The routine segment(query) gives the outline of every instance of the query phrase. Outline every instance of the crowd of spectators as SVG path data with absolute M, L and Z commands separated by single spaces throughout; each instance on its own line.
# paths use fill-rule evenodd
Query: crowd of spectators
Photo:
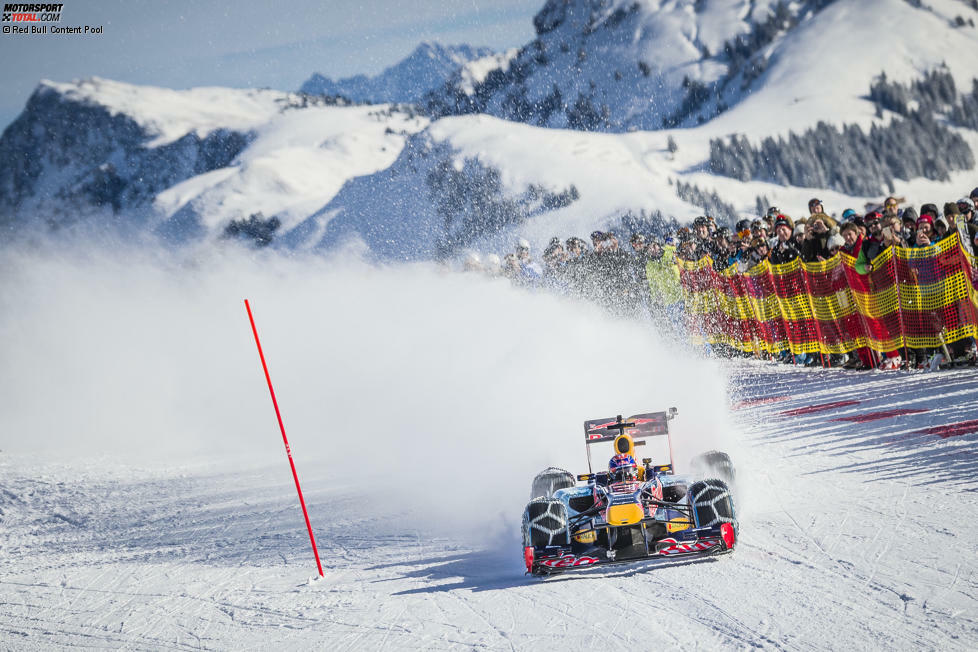
M 589 243 L 580 237 L 552 238 L 537 261 L 531 254 L 531 243 L 521 238 L 512 252 L 483 258 L 472 252 L 463 261 L 463 269 L 509 278 L 514 284 L 584 297 L 619 315 L 643 315 L 680 337 L 685 328 L 677 260 L 698 261 L 708 255 L 719 272 L 735 264 L 741 273 L 766 260 L 777 265 L 798 259 L 810 263 L 827 260 L 841 250 L 856 259 L 855 269 L 861 274 L 872 272 L 872 261 L 888 247 L 927 247 L 954 233 L 955 218 L 961 217 L 968 228 L 967 243 L 978 256 L 978 187 L 967 197 L 944 204 L 942 212 L 935 204 L 923 204 L 918 211 L 894 196 L 861 214 L 847 207 L 836 220 L 816 197 L 808 202 L 808 215 L 794 220 L 775 206 L 756 219 L 741 219 L 732 228 L 718 225 L 711 216 L 696 217 L 692 225 L 660 237 L 649 233 L 631 232 L 626 248 L 613 231 L 593 231 Z M 827 356 L 793 355 L 786 351 L 771 357 L 790 364 L 842 366 L 851 369 L 939 368 L 942 363 L 965 362 L 975 364 L 978 352 L 972 338 L 933 350 L 890 351 L 880 356 L 866 348 L 852 354 Z M 710 350 L 721 355 L 745 355 L 722 346 Z

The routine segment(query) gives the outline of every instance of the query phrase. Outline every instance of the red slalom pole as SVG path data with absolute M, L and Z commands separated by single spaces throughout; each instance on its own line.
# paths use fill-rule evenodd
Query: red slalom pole
M 305 520 L 320 577 L 324 577 L 324 574 L 309 517 L 302 493 L 290 446 L 288 442 L 282 419 L 259 338 L 249 302 L 246 298 L 244 301 L 268 386 L 285 447 L 295 482 L 298 496 Z

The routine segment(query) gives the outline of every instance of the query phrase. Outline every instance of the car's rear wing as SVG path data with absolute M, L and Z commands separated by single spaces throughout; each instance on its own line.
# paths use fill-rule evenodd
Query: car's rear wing
M 590 473 L 592 467 L 590 445 L 602 442 L 613 441 L 621 434 L 628 434 L 636 445 L 643 445 L 645 437 L 666 436 L 669 440 L 670 466 L 674 468 L 671 440 L 669 433 L 668 422 L 678 414 L 678 410 L 674 407 L 665 412 L 644 413 L 630 416 L 624 420 L 620 414 L 616 418 L 593 419 L 584 422 L 585 440 Z

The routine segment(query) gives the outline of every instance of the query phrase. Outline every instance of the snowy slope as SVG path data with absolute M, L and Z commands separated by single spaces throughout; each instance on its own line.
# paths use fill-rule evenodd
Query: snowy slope
M 255 130 L 253 143 L 239 155 L 232 166 L 190 179 L 174 186 L 157 195 L 153 207 L 167 220 L 184 225 L 188 219 L 198 220 L 204 234 L 218 234 L 230 221 L 258 213 L 279 218 L 284 229 L 290 229 L 329 202 L 348 179 L 386 169 L 400 153 L 406 136 L 424 127 L 428 120 L 389 110 L 386 106 L 362 107 L 315 107 L 281 113 Z
M 837 0 L 803 22 L 770 51 L 767 71 L 754 82 L 741 101 L 703 127 L 702 131 L 716 137 L 731 133 L 745 133 L 752 139 L 793 130 L 798 132 L 820 120 L 835 124 L 854 123 L 867 126 L 874 117 L 874 108 L 867 98 L 871 81 L 884 70 L 890 79 L 906 83 L 943 64 L 949 69 L 960 89 L 970 89 L 978 73 L 973 52 L 978 51 L 978 29 L 972 26 L 952 27 L 956 16 L 978 20 L 978 11 L 957 0 L 942 0 L 916 4 L 903 0 Z
M 384 105 L 360 108 L 278 91 L 205 88 L 177 91 L 94 78 L 67 83 L 41 82 L 20 118 L 6 129 L 0 143 L 0 153 L 11 162 L 0 175 L 0 224 L 64 226 L 89 215 L 93 223 L 104 222 L 156 231 L 175 241 L 214 241 L 231 221 L 246 219 L 257 212 L 278 219 L 286 230 L 327 203 L 347 179 L 387 167 L 397 156 L 406 136 L 424 127 L 428 121 Z
M 920 375 L 803 370 L 747 363 L 718 367 L 655 344 L 645 327 L 609 320 L 591 309 L 513 290 L 509 285 L 415 265 L 373 269 L 356 262 L 215 257 L 180 266 L 120 260 L 115 256 L 23 254 L 5 259 L 3 273 L 16 282 L 0 285 L 0 333 L 20 343 L 5 356 L 10 372 L 0 380 L 7 407 L 0 414 L 0 565 L 0 642 L 6 648 L 33 649 L 65 646 L 222 649 L 233 647 L 447 649 L 629 646 L 636 647 L 819 649 L 973 649 L 978 643 L 976 424 L 975 370 Z M 581 470 L 580 421 L 592 415 L 662 407 L 677 404 L 676 443 L 679 463 L 704 447 L 728 449 L 738 465 L 741 541 L 735 553 L 717 560 L 612 567 L 542 581 L 524 577 L 518 539 L 519 517 L 533 471 L 552 463 Z M 310 582 L 315 570 L 240 296 L 251 296 L 326 570 L 326 579 Z M 579 356 L 622 361 L 614 374 L 594 374 Z M 73 314 L 83 306 L 87 317 L 72 329 L 52 316 Z M 971 422 L 947 439 L 926 429 Z
M 552 237 L 586 236 L 591 230 L 611 225 L 625 213 L 658 210 L 688 223 L 704 209 L 678 197 L 675 182 L 691 183 L 718 196 L 745 216 L 754 215 L 756 200 L 761 196 L 790 215 L 804 214 L 808 199 L 817 195 L 836 216 L 849 206 L 859 210 L 868 202 L 882 203 L 883 196 L 859 197 L 821 188 L 788 187 L 762 181 L 744 182 L 704 171 L 711 133 L 706 129 L 610 134 L 544 128 L 505 121 L 485 115 L 442 118 L 417 135 L 389 168 L 349 183 L 335 198 L 291 233 L 297 241 L 308 243 L 313 239 L 307 233 L 324 234 L 319 246 L 332 246 L 355 234 L 381 259 L 410 259 L 431 257 L 434 244 L 446 229 L 439 208 L 440 195 L 428 180 L 431 170 L 445 161 L 461 171 L 468 160 L 500 172 L 502 199 L 518 197 L 533 185 L 558 192 L 574 187 L 578 198 L 564 207 L 533 214 L 467 244 L 469 248 L 484 252 L 509 250 L 517 237 L 527 237 L 539 252 Z M 895 180 L 895 193 L 913 205 L 965 196 L 975 184 L 974 170 L 955 171 L 948 181 Z M 964 132 L 973 150 L 978 152 L 978 132 Z M 679 149 L 672 155 L 668 150 L 669 137 L 674 139 Z
M 873 111 L 865 100 L 871 80 L 884 70 L 894 79 L 907 81 L 943 63 L 953 71 L 961 88 L 969 88 L 976 73 L 972 55 L 978 45 L 978 30 L 966 20 L 978 21 L 978 11 L 958 0 L 915 3 L 904 0 L 845 0 L 778 3 L 773 1 L 723 0 L 613 0 L 550 0 L 534 19 L 538 37 L 500 65 L 499 73 L 474 86 L 456 80 L 428 99 L 435 109 L 447 113 L 476 111 L 533 124 L 615 131 L 662 128 L 666 119 L 687 127 L 720 116 L 715 133 L 745 132 L 760 136 L 811 126 L 819 120 L 868 123 Z M 696 82 L 706 93 L 702 101 L 683 108 L 689 100 L 686 82 Z M 738 39 L 755 44 L 735 56 L 724 49 Z M 765 25 L 774 13 L 785 18 L 774 27 Z
M 330 218 L 322 245 L 331 245 L 351 234 L 357 234 L 378 255 L 385 258 L 431 257 L 434 244 L 444 232 L 444 218 L 438 213 L 440 195 L 429 181 L 432 168 L 447 160 L 454 170 L 463 170 L 467 160 L 500 172 L 501 197 L 517 197 L 532 185 L 558 192 L 574 188 L 578 198 L 565 207 L 548 211 L 516 222 L 500 233 L 493 232 L 468 244 L 474 249 L 501 250 L 511 248 L 514 230 L 540 248 L 554 235 L 583 236 L 629 209 L 651 207 L 692 220 L 698 209 L 679 200 L 668 182 L 670 170 L 662 156 L 666 141 L 652 134 L 617 135 L 547 129 L 505 121 L 488 116 L 478 115 L 444 118 L 430 125 L 416 145 L 406 150 L 389 170 L 348 185 L 321 213 Z M 473 195 L 473 190 L 463 190 L 462 197 Z M 394 214 L 389 211 L 392 204 L 397 208 Z
M 426 42 L 421 44 L 403 60 L 372 77 L 360 75 L 335 81 L 318 73 L 313 74 L 300 88 L 300 92 L 318 95 L 341 96 L 356 102 L 387 103 L 416 103 L 427 93 L 441 86 L 464 65 L 473 60 L 480 59 L 491 54 L 490 48 L 477 48 L 466 45 L 445 46 L 432 42 Z
M 96 77 L 69 83 L 60 83 L 43 80 L 37 89 L 38 93 L 51 92 L 61 96 L 64 101 L 103 107 L 113 115 L 123 115 L 137 123 L 150 137 L 145 146 L 154 148 L 169 144 L 191 132 L 201 138 L 218 129 L 248 131 L 266 122 L 280 111 L 288 96 L 280 91 L 249 89 L 240 90 L 215 87 L 204 87 L 181 91 L 149 86 L 138 86 Z
M 736 0 L 709 0 L 649 1 L 548 0 L 534 19 L 537 39 L 523 47 L 518 55 L 507 63 L 505 74 L 489 80 L 471 92 L 463 85 L 451 85 L 431 98 L 433 105 L 448 112 L 474 110 L 513 119 L 555 127 L 574 126 L 575 120 L 566 109 L 582 101 L 608 114 L 598 127 L 618 131 L 628 128 L 653 129 L 661 126 L 661 120 L 675 110 L 684 96 L 681 86 L 684 77 L 711 82 L 724 74 L 725 65 L 711 60 L 703 54 L 720 50 L 724 42 L 749 31 L 752 14 L 763 16 L 771 3 Z

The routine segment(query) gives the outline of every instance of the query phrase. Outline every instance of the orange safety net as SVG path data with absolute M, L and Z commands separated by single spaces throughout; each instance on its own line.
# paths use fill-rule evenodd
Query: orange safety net
M 960 235 L 956 233 L 931 246 L 920 248 L 889 247 L 872 261 L 866 274 L 856 270 L 856 259 L 843 253 L 821 263 L 802 263 L 799 259 L 783 265 L 772 265 L 765 261 L 742 273 L 734 265 L 719 274 L 708 257 L 694 262 L 679 260 L 680 282 L 684 295 L 687 323 L 694 343 L 725 344 L 749 353 L 773 353 L 788 350 L 795 354 L 843 354 L 865 346 L 884 353 L 903 348 L 934 348 L 978 335 L 978 268 L 969 248 L 963 247 Z

